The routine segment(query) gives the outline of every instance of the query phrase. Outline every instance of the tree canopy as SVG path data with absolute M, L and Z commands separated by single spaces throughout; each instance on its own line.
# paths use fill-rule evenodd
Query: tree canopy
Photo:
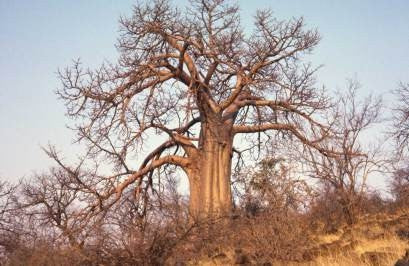
M 102 192 L 98 193 L 98 203 L 109 199 L 111 205 L 119 199 L 124 190 L 133 184 L 137 192 L 151 186 L 153 171 L 167 165 L 176 165 L 185 171 L 189 179 L 192 212 L 218 212 L 231 209 L 230 175 L 233 151 L 239 152 L 240 147 L 233 147 L 236 134 L 259 133 L 241 140 L 249 140 L 250 151 L 260 147 L 265 140 L 261 134 L 269 139 L 292 138 L 330 157 L 335 151 L 321 147 L 320 142 L 329 135 L 330 124 L 326 119 L 325 112 L 331 103 L 324 90 L 316 88 L 314 78 L 315 68 L 302 61 L 302 57 L 316 46 L 320 38 L 316 30 L 305 30 L 303 18 L 284 21 L 277 20 L 269 10 L 259 10 L 254 18 L 254 27 L 251 33 L 247 33 L 240 24 L 239 7 L 230 1 L 216 0 L 191 1 L 191 5 L 183 11 L 173 6 L 167 0 L 157 0 L 135 5 L 132 17 L 120 19 L 121 33 L 118 43 L 119 58 L 117 63 L 107 63 L 95 70 L 84 69 L 79 61 L 59 74 L 63 85 L 57 92 L 67 106 L 68 115 L 77 121 L 75 128 L 79 138 L 88 144 L 90 154 L 104 156 L 116 165 L 116 173 L 107 178 Z M 155 135 L 167 136 L 163 142 L 151 150 L 138 167 L 130 157 L 146 148 L 146 140 Z

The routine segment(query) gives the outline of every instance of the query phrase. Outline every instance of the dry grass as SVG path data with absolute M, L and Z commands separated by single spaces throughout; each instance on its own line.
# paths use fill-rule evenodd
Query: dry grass
M 333 233 L 335 234 L 330 234 L 322 235 L 317 237 L 317 241 L 322 244 L 327 244 L 332 243 L 338 240 L 342 237 L 342 234 L 340 233 Z
M 387 238 L 373 240 L 363 239 L 357 240 L 355 245 L 348 250 L 341 252 L 338 250 L 332 250 L 328 255 L 319 255 L 309 262 L 291 262 L 285 261 L 275 262 L 270 265 L 303 266 L 349 266 L 353 265 L 360 266 L 378 266 L 394 265 L 398 259 L 402 258 L 409 247 L 409 243 L 402 240 L 395 236 L 392 236 Z M 235 263 L 233 252 L 226 252 L 226 257 L 217 257 L 200 260 L 188 265 L 213 266 L 230 265 L 234 265 Z M 330 244 L 336 242 L 342 242 L 342 235 L 332 234 L 320 236 L 320 239 L 324 242 L 320 243 Z M 348 242 L 344 242 L 346 247 Z
M 396 261 L 404 256 L 406 250 L 409 246 L 407 242 L 403 241 L 396 237 L 391 237 L 391 238 L 372 240 L 366 240 L 358 241 L 358 244 L 352 249 L 346 252 L 341 253 L 339 252 L 333 252 L 326 256 L 317 256 L 313 262 L 306 264 L 309 265 L 325 266 L 337 265 L 341 266 L 358 265 L 394 265 Z
M 364 253 L 371 252 L 382 252 L 395 253 L 399 255 L 399 256 L 403 255 L 408 247 L 408 245 L 409 244 L 395 236 L 385 239 L 367 240 L 362 241 L 355 249 L 354 251 L 359 255 L 366 254 Z
M 303 265 L 315 265 L 319 266 L 344 265 L 377 265 L 381 266 L 386 265 L 394 265 L 398 259 L 402 258 L 409 247 L 409 241 L 401 239 L 396 234 L 397 229 L 407 227 L 407 220 L 402 219 L 406 214 L 387 217 L 368 217 L 360 222 L 344 233 L 328 234 L 317 237 L 319 244 L 323 247 L 332 247 L 324 254 L 320 254 L 312 261 Z
M 302 262 L 276 261 L 270 265 L 302 266 L 348 266 L 352 265 L 363 266 L 380 266 L 393 265 L 404 256 L 409 247 L 409 239 L 398 238 L 397 231 L 401 229 L 409 229 L 409 221 L 407 213 L 401 213 L 393 215 L 380 215 L 368 216 L 360 220 L 359 223 L 350 228 L 346 227 L 340 228 L 335 232 L 330 234 L 317 235 L 313 237 L 315 244 L 315 254 L 311 260 Z M 213 259 L 212 263 L 202 265 L 233 265 L 226 263 L 226 260 L 222 261 L 214 261 Z
M 335 254 L 328 256 L 324 256 L 326 257 L 319 256 L 312 262 L 306 264 L 304 265 L 325 266 L 336 266 L 334 265 L 340 266 L 361 265 L 371 265 L 369 264 L 363 264 L 360 259 L 356 257 L 353 253 L 346 253 L 342 254 Z

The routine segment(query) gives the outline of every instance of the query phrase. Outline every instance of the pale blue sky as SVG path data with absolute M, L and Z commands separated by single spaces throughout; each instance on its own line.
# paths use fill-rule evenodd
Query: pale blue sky
M 0 177 L 11 180 L 30 175 L 33 171 L 42 171 L 52 164 L 40 149 L 40 145 L 54 144 L 65 153 L 67 158 L 74 158 L 79 148 L 72 144 L 73 133 L 64 127 L 69 122 L 64 116 L 64 107 L 54 93 L 59 84 L 55 71 L 70 64 L 72 59 L 80 57 L 85 65 L 96 66 L 105 59 L 112 60 L 116 58 L 115 42 L 117 37 L 119 15 L 130 14 L 132 5 L 136 1 L 126 0 L 117 1 L 101 0 L 84 1 L 54 0 L 0 0 Z M 304 16 L 308 26 L 318 29 L 323 39 L 311 57 L 313 64 L 324 65 L 317 77 L 320 84 L 325 84 L 329 89 L 342 88 L 347 78 L 357 78 L 363 86 L 363 93 L 373 92 L 384 95 L 388 106 L 393 106 L 387 94 L 390 90 L 396 88 L 399 81 L 409 80 L 409 1 L 405 0 L 394 1 L 366 0 L 332 1 L 274 0 L 247 1 L 241 0 L 243 26 L 248 26 L 256 9 L 270 7 L 278 18 L 286 18 Z M 187 1 L 174 1 L 179 6 Z

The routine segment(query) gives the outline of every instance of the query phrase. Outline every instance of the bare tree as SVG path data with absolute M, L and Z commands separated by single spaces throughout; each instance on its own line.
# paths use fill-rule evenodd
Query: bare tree
M 257 11 L 253 33 L 245 34 L 240 24 L 239 7 L 224 0 L 193 0 L 185 11 L 178 10 L 165 0 L 156 0 L 149 3 L 135 5 L 132 18 L 120 18 L 121 32 L 118 47 L 121 56 L 116 64 L 106 63 L 96 70 L 84 69 L 79 61 L 59 74 L 63 85 L 57 92 L 67 106 L 68 116 L 76 120 L 74 128 L 78 134 L 78 139 L 88 144 L 90 157 L 102 156 L 116 166 L 113 175 L 101 177 L 93 193 L 96 199 L 95 207 L 104 210 L 118 201 L 125 190 L 134 187 L 136 195 L 153 186 L 153 172 L 165 166 L 172 165 L 182 169 L 188 176 L 190 188 L 190 211 L 193 216 L 212 216 L 230 212 L 232 205 L 230 181 L 233 152 L 240 150 L 234 147 L 234 139 L 241 142 L 249 140 L 253 148 L 259 149 L 265 140 L 291 137 L 329 156 L 335 153 L 318 144 L 329 134 L 329 127 L 323 124 L 319 114 L 331 104 L 323 91 L 313 86 L 315 69 L 301 61 L 302 55 L 310 52 L 320 39 L 315 30 L 305 30 L 303 19 L 280 21 L 273 17 L 270 11 Z M 148 153 L 144 159 L 139 156 L 152 144 L 160 141 L 159 145 Z M 251 134 L 249 138 L 237 138 L 238 134 Z M 142 161 L 139 167 L 135 165 L 136 157 Z
M 15 192 L 17 187 L 16 185 L 12 185 L 6 182 L 0 181 L 0 260 L 4 255 L 4 253 L 15 247 L 14 246 L 16 241 L 15 241 L 19 233 L 20 228 L 15 215 L 16 208 L 15 207 L 16 198 Z
M 396 201 L 399 205 L 408 206 L 409 204 L 409 169 L 407 168 L 400 168 L 395 171 L 391 182 L 391 189 Z
M 405 205 L 408 203 L 409 182 L 408 169 L 406 166 L 408 160 L 407 153 L 409 149 L 409 83 L 401 83 L 399 87 L 394 92 L 395 96 L 397 97 L 398 103 L 397 107 L 393 109 L 394 113 L 392 134 L 395 138 L 396 143 L 397 159 L 395 165 L 395 171 L 391 183 L 390 183 L 393 195 L 398 204 Z
M 398 97 L 398 104 L 396 108 L 394 108 L 394 118 L 393 122 L 394 129 L 392 133 L 395 137 L 397 144 L 397 149 L 399 153 L 409 150 L 409 90 L 409 83 L 407 84 L 401 83 L 398 89 L 393 92 Z
M 71 247 L 79 249 L 83 246 L 88 230 L 84 221 L 81 216 L 81 202 L 82 198 L 79 191 L 71 188 L 69 173 L 60 168 L 53 168 L 46 174 L 36 175 L 21 186 L 20 208 L 24 208 L 24 214 L 30 217 L 34 221 L 38 222 L 39 225 L 48 227 L 51 233 L 51 229 L 55 230 L 57 236 L 55 240 L 59 240 L 63 243 L 68 243 Z
M 240 204 L 245 206 L 246 212 L 254 215 L 260 212 L 264 212 L 268 211 L 274 213 L 286 214 L 290 212 L 295 213 L 305 207 L 311 195 L 311 189 L 305 180 L 293 170 L 297 167 L 289 161 L 283 158 L 264 158 L 253 170 L 253 168 L 244 173 L 239 174 L 234 180 L 235 196 L 240 198 Z
M 6 182 L 0 182 L 0 230 L 8 230 L 9 218 L 8 220 L 9 217 L 8 213 L 13 209 L 14 195 L 15 189 L 16 191 L 16 186 L 14 186 Z
M 174 249 L 187 242 L 191 232 L 197 225 L 189 220 L 186 202 L 177 192 L 175 179 L 169 177 L 162 182 L 164 193 L 151 195 L 152 199 L 147 205 L 145 212 L 141 212 L 141 207 L 132 191 L 126 191 L 122 196 L 119 204 L 98 216 L 90 215 L 89 202 L 94 200 L 87 189 L 75 183 L 76 179 L 85 180 L 92 175 L 58 167 L 41 174 L 36 174 L 30 178 L 22 181 L 18 186 L 12 186 L 7 183 L 0 183 L 0 263 L 10 264 L 21 263 L 26 264 L 79 265 L 100 263 L 110 265 L 161 264 L 173 254 Z
M 380 144 L 374 145 L 367 140 L 366 145 L 363 145 L 363 138 L 369 128 L 380 121 L 381 99 L 374 99 L 371 95 L 361 102 L 359 102 L 357 95 L 358 83 L 352 81 L 346 93 L 340 95 L 338 108 L 334 111 L 335 121 L 332 130 L 337 134 L 325 140 L 327 146 L 343 152 L 338 156 L 329 157 L 318 154 L 314 151 L 310 152 L 308 160 L 312 167 L 312 177 L 317 178 L 324 184 L 324 189 L 328 189 L 328 193 L 335 193 L 335 199 L 342 209 L 342 212 L 347 223 L 351 224 L 355 222 L 358 208 L 367 185 L 367 178 L 373 173 L 382 169 L 386 162 L 383 156 Z

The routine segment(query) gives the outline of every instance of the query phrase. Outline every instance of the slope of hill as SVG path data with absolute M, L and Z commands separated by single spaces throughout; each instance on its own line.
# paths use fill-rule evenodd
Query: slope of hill
M 310 233 L 310 247 L 304 252 L 303 259 L 296 261 L 257 261 L 254 255 L 244 250 L 229 248 L 222 252 L 192 261 L 187 265 L 201 265 L 205 266 L 216 265 L 308 265 L 312 266 L 317 265 L 321 266 L 342 265 L 375 265 L 379 266 L 388 265 L 398 265 L 400 266 L 409 265 L 409 210 L 393 214 L 384 214 L 368 215 L 360 219 L 358 223 L 352 226 L 343 226 L 329 234 L 323 234 L 317 233 L 321 230 L 316 228 L 315 233 Z

